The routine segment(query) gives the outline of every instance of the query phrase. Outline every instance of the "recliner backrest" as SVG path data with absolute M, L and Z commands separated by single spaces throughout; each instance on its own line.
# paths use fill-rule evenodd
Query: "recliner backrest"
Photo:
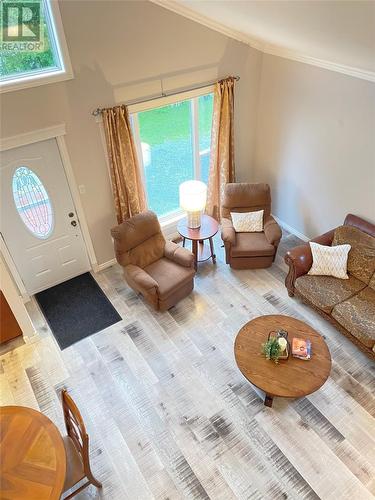
M 249 212 L 253 211 L 264 210 L 264 217 L 270 216 L 271 210 L 271 197 L 269 185 L 264 183 L 229 183 L 225 186 L 222 210 L 222 217 L 230 219 L 230 212 Z
M 114 245 L 116 257 L 119 264 L 123 266 L 131 264 L 144 268 L 163 257 L 165 245 L 165 239 L 161 231 L 161 228 L 158 220 L 156 214 L 151 211 L 145 211 L 130 218 L 121 224 L 111 229 L 111 234 L 114 239 Z

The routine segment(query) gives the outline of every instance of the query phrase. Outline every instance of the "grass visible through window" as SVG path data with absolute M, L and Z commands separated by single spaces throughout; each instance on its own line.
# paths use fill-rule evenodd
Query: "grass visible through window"
M 143 159 L 149 208 L 154 211 L 160 216 L 166 215 L 179 209 L 179 186 L 182 182 L 195 178 L 193 151 L 193 131 L 198 128 L 198 140 L 199 144 L 201 180 L 207 183 L 211 136 L 213 101 L 213 94 L 198 97 L 198 127 L 192 127 L 191 100 L 188 100 L 138 113 L 140 140 L 142 147 Z

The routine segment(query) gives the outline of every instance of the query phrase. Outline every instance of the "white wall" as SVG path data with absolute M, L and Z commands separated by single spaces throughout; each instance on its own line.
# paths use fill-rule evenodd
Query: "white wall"
M 236 73 L 242 77 L 236 88 L 236 155 L 238 180 L 247 180 L 250 170 L 256 119 L 254 111 L 258 100 L 257 92 L 260 74 L 261 54 L 245 45 L 153 4 L 142 1 L 75 1 L 61 0 L 59 4 L 75 76 L 73 80 L 2 94 L 2 138 L 65 122 L 67 126 L 67 145 L 77 183 L 85 185 L 87 193 L 81 196 L 95 250 L 99 264 L 113 259 L 113 250 L 109 230 L 115 223 L 113 202 L 98 125 L 90 113 L 97 107 L 110 106 L 124 100 L 160 93 L 160 78 L 163 78 L 165 91 L 180 89 Z
M 375 84 L 338 73 L 269 55 L 263 55 L 255 151 L 252 180 L 268 182 L 272 186 L 273 202 L 273 213 L 288 224 L 309 237 L 315 236 L 342 223 L 347 213 L 353 213 L 375 222 Z

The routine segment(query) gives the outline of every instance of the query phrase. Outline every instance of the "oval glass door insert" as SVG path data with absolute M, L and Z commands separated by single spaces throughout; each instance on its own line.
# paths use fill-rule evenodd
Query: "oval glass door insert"
M 32 170 L 25 166 L 21 166 L 16 169 L 13 176 L 12 187 L 14 201 L 18 212 L 23 222 L 29 231 L 36 237 L 42 239 L 46 239 L 51 234 L 53 227 L 53 212 L 51 202 L 47 192 L 43 184 L 37 175 Z

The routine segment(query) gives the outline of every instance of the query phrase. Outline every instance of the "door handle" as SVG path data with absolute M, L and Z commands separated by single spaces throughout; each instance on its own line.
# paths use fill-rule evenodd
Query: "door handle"
M 72 222 L 71 220 L 71 225 L 75 227 L 76 225 L 77 227 L 77 223 L 74 219 Z

